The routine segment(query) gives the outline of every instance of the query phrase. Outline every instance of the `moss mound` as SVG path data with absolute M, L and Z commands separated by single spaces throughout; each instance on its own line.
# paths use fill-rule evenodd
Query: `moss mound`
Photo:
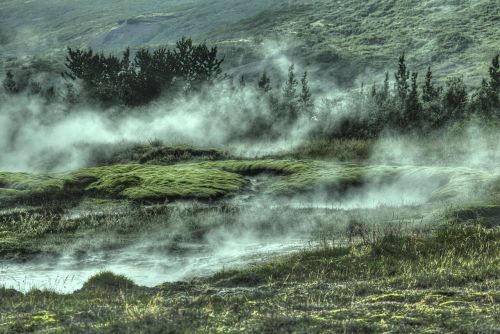
M 90 291 L 111 292 L 115 292 L 127 290 L 132 290 L 138 287 L 134 282 L 123 275 L 117 275 L 111 272 L 101 272 L 91 277 L 85 282 L 83 286 L 82 291 Z
M 50 200 L 89 197 L 122 199 L 143 202 L 160 202 L 184 199 L 211 200 L 234 194 L 244 190 L 249 181 L 245 176 L 267 173 L 277 175 L 267 191 L 274 195 L 292 196 L 298 193 L 317 192 L 339 195 L 350 189 L 363 186 L 374 187 L 395 184 L 417 185 L 425 183 L 431 200 L 445 201 L 468 196 L 485 196 L 491 199 L 500 193 L 500 181 L 497 175 L 473 169 L 453 167 L 368 165 L 338 163 L 310 160 L 228 160 L 169 165 L 133 164 L 124 164 L 87 168 L 63 175 L 35 175 L 23 173 L 0 173 L 0 203 L 5 205 L 13 202 L 36 201 L 44 203 Z

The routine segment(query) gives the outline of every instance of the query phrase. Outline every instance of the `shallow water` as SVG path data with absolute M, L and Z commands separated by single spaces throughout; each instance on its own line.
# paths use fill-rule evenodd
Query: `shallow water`
M 327 193 L 305 194 L 285 199 L 279 199 L 265 196 L 266 190 L 276 177 L 271 175 L 261 175 L 250 178 L 249 189 L 244 193 L 217 203 L 174 202 L 166 205 L 177 210 L 191 212 L 190 208 L 218 208 L 221 204 L 242 209 L 236 215 L 235 224 L 230 226 L 222 225 L 216 226 L 229 217 L 219 212 L 194 218 L 206 223 L 201 228 L 211 228 L 207 235 L 198 241 L 176 243 L 172 249 L 171 234 L 175 233 L 175 226 L 168 225 L 159 230 L 150 231 L 144 235 L 138 234 L 129 245 L 121 245 L 119 249 L 107 250 L 98 247 L 93 252 L 84 246 L 70 248 L 63 256 L 38 258 L 22 263 L 0 261 L 0 285 L 26 292 L 33 288 L 51 290 L 63 293 L 69 293 L 81 288 L 87 279 L 98 272 L 107 271 L 125 275 L 140 285 L 152 287 L 162 283 L 209 275 L 222 270 L 228 269 L 306 248 L 311 246 L 311 242 L 321 226 L 338 226 L 348 223 L 350 214 L 365 210 L 372 216 L 375 212 L 383 216 L 385 211 L 402 210 L 406 206 L 420 206 L 427 202 L 436 185 L 423 182 L 419 185 L 410 187 L 405 180 L 382 186 L 372 186 L 345 192 L 341 198 L 333 198 Z M 66 210 L 63 219 L 77 221 L 87 216 L 119 217 L 127 215 L 127 207 L 113 206 L 108 209 L 81 206 Z M 181 231 L 190 220 L 183 216 L 178 220 L 181 235 L 190 231 Z M 104 246 L 113 241 L 104 235 L 98 236 L 105 241 Z M 97 236 L 87 238 L 89 246 L 96 242 Z M 263 234 L 262 223 L 269 225 Z M 305 213 L 300 213 L 300 209 L 312 209 Z M 377 215 L 378 220 L 385 220 Z M 210 227 L 213 222 L 216 227 Z
M 62 293 L 70 293 L 81 288 L 86 280 L 93 275 L 102 271 L 112 271 L 113 273 L 125 275 L 138 284 L 144 286 L 152 287 L 165 282 L 171 282 L 209 275 L 222 270 L 250 263 L 277 255 L 297 251 L 309 245 L 309 241 L 297 239 L 278 240 L 274 239 L 244 242 L 227 243 L 216 249 L 193 245 L 194 250 L 187 252 L 171 252 L 167 253 L 151 252 L 150 248 L 137 246 L 129 249 L 91 254 L 87 254 L 83 257 L 72 255 L 55 258 L 42 258 L 26 263 L 0 262 L 0 285 L 20 291 L 26 292 L 33 288 L 40 289 L 46 289 Z

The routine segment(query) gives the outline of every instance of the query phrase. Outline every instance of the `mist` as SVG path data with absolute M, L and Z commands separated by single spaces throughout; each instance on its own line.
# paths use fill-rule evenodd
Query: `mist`
M 28 292 L 32 287 L 54 289 L 60 292 L 72 292 L 80 288 L 89 277 L 105 269 L 125 275 L 142 285 L 152 287 L 161 283 L 205 277 L 228 268 L 232 269 L 253 263 L 258 259 L 267 259 L 324 244 L 346 245 L 353 227 L 361 226 L 363 237 L 379 235 L 396 228 L 399 233 L 427 228 L 447 205 L 461 204 L 483 195 L 467 177 L 497 177 L 500 152 L 496 144 L 499 138 L 494 130 L 472 120 L 458 129 L 450 129 L 426 138 L 410 133 L 396 135 L 389 129 L 376 139 L 368 159 L 360 163 L 364 166 L 403 167 L 397 177 L 387 179 L 382 176 L 364 175 L 363 184 L 336 191 L 320 186 L 310 191 L 290 196 L 275 196 L 259 192 L 278 175 L 254 175 L 252 181 L 265 183 L 250 194 L 237 194 L 216 204 L 238 208 L 236 213 L 217 212 L 196 216 L 196 209 L 185 215 L 182 208 L 198 204 L 173 203 L 174 215 L 154 217 L 152 227 L 134 232 L 134 237 L 126 240 L 113 230 L 82 238 L 58 251 L 58 255 L 36 258 L 28 263 L 6 262 L 0 268 L 0 277 L 9 287 Z M 311 132 L 319 127 L 333 130 L 347 117 L 370 117 L 372 105 L 362 98 L 358 89 L 346 90 L 319 79 L 311 79 L 311 87 L 316 94 L 312 116 L 301 116 L 291 126 L 280 123 L 273 124 L 272 131 L 280 136 L 251 136 L 256 123 L 273 118 L 269 103 L 256 86 L 255 79 L 264 70 L 274 73 L 280 79 L 273 83 L 273 93 L 282 94 L 281 83 L 293 61 L 287 56 L 288 44 L 267 41 L 263 43 L 267 56 L 259 63 L 244 68 L 254 73 L 245 84 L 237 84 L 242 68 L 233 72 L 233 78 L 218 82 L 195 93 L 164 96 L 144 106 L 134 108 L 122 106 L 104 107 L 92 102 L 78 86 L 79 101 L 74 104 L 65 103 L 65 90 L 57 90 L 57 98 L 51 101 L 30 94 L 2 95 L 0 102 L 0 151 L 0 170 L 19 172 L 63 172 L 93 165 L 97 146 L 101 153 L 131 144 L 161 141 L 164 145 L 187 144 L 204 148 L 222 148 L 239 158 L 257 158 L 288 153 L 311 139 Z M 450 184 L 461 191 L 445 200 L 438 196 Z M 78 221 L 82 216 L 69 209 L 62 221 Z M 62 79 L 37 77 L 60 88 L 66 84 Z M 141 222 L 142 226 L 148 226 L 149 221 L 143 217 L 135 217 L 125 224 Z M 346 163 L 332 156 L 321 159 L 333 165 Z M 378 80 L 382 76 L 367 69 L 364 75 Z M 310 69 L 299 63 L 296 68 L 297 74 Z M 212 208 L 210 204 L 200 204 L 204 210 Z M 121 214 L 113 211 L 107 218 Z M 201 237 L 193 238 L 195 233 L 202 233 Z M 189 230 L 195 224 L 197 231 Z
M 250 127 L 258 117 L 270 117 L 270 111 L 254 87 L 235 90 L 228 84 L 222 83 L 205 92 L 193 96 L 157 101 L 145 107 L 132 110 L 125 108 L 112 108 L 108 110 L 99 110 L 89 105 L 82 105 L 68 112 L 62 104 L 44 104 L 41 100 L 30 97 L 7 97 L 0 107 L 0 122 L 3 128 L 0 139 L 0 149 L 3 153 L 0 163 L 1 170 L 16 171 L 39 171 L 44 169 L 52 171 L 68 170 L 85 166 L 88 160 L 86 145 L 98 144 L 103 145 L 124 142 L 147 142 L 153 140 L 160 140 L 168 144 L 182 143 L 204 147 L 221 146 L 229 143 L 242 134 L 248 133 Z M 299 140 L 307 132 L 306 122 L 302 126 L 298 123 L 286 137 L 288 146 Z

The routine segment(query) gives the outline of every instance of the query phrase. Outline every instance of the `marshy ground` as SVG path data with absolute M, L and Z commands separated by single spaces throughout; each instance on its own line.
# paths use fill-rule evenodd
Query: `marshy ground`
M 110 154 L 91 167 L 65 173 L 0 173 L 0 284 L 0 332 L 78 333 L 101 332 L 159 333 L 320 332 L 497 332 L 500 318 L 498 283 L 500 277 L 498 196 L 500 181 L 495 169 L 446 163 L 394 164 L 363 160 L 371 144 L 345 142 L 345 159 L 322 159 L 306 145 L 292 153 L 258 159 L 242 159 L 219 150 L 201 150 L 188 147 L 136 146 Z

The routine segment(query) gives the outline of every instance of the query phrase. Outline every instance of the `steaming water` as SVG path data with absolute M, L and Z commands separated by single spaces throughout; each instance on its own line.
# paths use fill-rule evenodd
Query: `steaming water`
M 246 212 L 247 216 L 241 218 L 242 230 L 233 234 L 227 228 L 221 227 L 212 231 L 212 237 L 196 243 L 187 243 L 177 244 L 175 250 L 168 247 L 168 240 L 162 239 L 163 232 L 155 233 L 120 249 L 90 251 L 79 254 L 69 252 L 61 256 L 49 258 L 38 258 L 25 263 L 0 261 L 0 285 L 26 292 L 33 288 L 50 290 L 63 293 L 69 293 L 81 288 L 87 279 L 98 272 L 107 271 L 125 275 L 140 285 L 152 287 L 162 283 L 183 280 L 195 277 L 206 276 L 225 269 L 232 268 L 274 256 L 300 250 L 311 246 L 311 237 L 314 232 L 311 222 L 312 216 L 302 216 L 300 226 L 294 225 L 284 217 L 286 231 L 273 230 L 257 236 L 248 215 L 254 214 Z M 249 191 L 230 200 L 226 204 L 234 206 L 247 206 L 264 221 L 271 220 L 266 215 L 267 210 L 272 210 L 317 209 L 316 213 L 332 210 L 327 216 L 330 224 L 339 224 L 332 212 L 339 210 L 376 209 L 380 207 L 389 207 L 396 208 L 408 205 L 421 205 L 428 200 L 430 190 L 428 186 L 408 188 L 405 184 L 393 184 L 373 189 L 344 194 L 342 198 L 334 200 L 326 195 L 305 196 L 281 201 L 260 196 L 273 181 L 274 176 L 262 175 L 251 179 Z M 63 218 L 70 220 L 77 220 L 88 214 L 119 216 L 127 213 L 114 206 L 112 212 L 77 208 L 67 210 Z M 180 202 L 171 204 L 181 210 L 194 204 Z M 273 222 L 273 225 L 278 225 L 284 222 Z
M 420 180 L 420 184 L 413 184 L 404 178 L 395 182 L 375 187 L 367 186 L 360 189 L 353 189 L 342 194 L 342 196 L 336 196 L 318 191 L 317 193 L 302 195 L 298 195 L 282 200 L 276 199 L 275 196 L 268 197 L 262 195 L 277 178 L 276 176 L 262 174 L 257 176 L 249 178 L 250 184 L 249 189 L 245 193 L 239 194 L 226 202 L 231 205 L 244 205 L 250 203 L 254 206 L 261 206 L 265 208 L 273 208 L 286 207 L 298 209 L 303 209 L 307 208 L 316 209 L 346 210 L 363 209 L 372 209 L 380 207 L 397 207 L 423 205 L 430 199 L 432 192 L 439 188 L 439 184 L 431 180 Z
M 123 274 L 130 278 L 140 285 L 152 287 L 162 283 L 183 280 L 195 277 L 205 276 L 227 268 L 231 268 L 280 254 L 284 254 L 302 249 L 308 245 L 308 241 L 298 239 L 278 240 L 274 239 L 240 243 L 236 242 L 224 245 L 219 249 L 211 249 L 207 247 L 192 245 L 197 250 L 186 253 L 159 253 L 139 248 L 97 253 L 80 258 L 76 256 L 66 256 L 59 258 L 41 259 L 27 263 L 0 262 L 0 285 L 20 291 L 26 292 L 33 288 L 50 290 L 62 293 L 69 293 L 79 289 L 90 276 L 102 271 L 111 271 L 117 274 Z

